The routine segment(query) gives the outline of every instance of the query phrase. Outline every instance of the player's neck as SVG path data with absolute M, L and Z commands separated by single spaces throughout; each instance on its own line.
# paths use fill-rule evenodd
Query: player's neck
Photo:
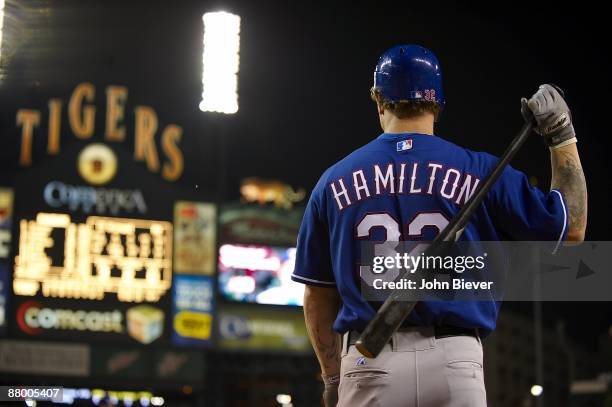
M 417 133 L 430 135 L 434 134 L 434 116 L 429 114 L 407 119 L 400 119 L 390 113 L 388 116 L 381 120 L 381 124 L 385 133 L 393 134 L 400 133 Z

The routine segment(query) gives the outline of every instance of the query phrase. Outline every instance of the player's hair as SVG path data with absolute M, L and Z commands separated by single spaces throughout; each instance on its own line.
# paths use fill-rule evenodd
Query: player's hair
M 384 109 L 389 111 L 400 119 L 413 118 L 428 112 L 432 113 L 436 119 L 440 111 L 440 107 L 436 102 L 428 101 L 413 101 L 403 100 L 398 102 L 394 102 L 384 99 L 379 90 L 373 87 L 371 90 L 371 97 L 373 101 L 381 105 Z

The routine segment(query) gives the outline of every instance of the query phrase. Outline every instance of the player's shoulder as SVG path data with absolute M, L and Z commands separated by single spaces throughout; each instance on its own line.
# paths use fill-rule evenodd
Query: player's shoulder
M 486 152 L 471 149 L 458 144 L 454 142 L 447 138 L 441 137 L 434 137 L 438 140 L 440 144 L 445 146 L 449 150 L 451 150 L 455 153 L 461 154 L 463 158 L 467 158 L 484 161 L 495 161 L 496 157 Z
M 476 165 L 484 169 L 488 169 L 496 164 L 499 158 L 493 154 L 483 151 L 478 151 L 462 147 L 460 147 L 463 151 L 466 156 Z
M 499 158 L 492 154 L 484 151 L 480 151 L 461 146 L 445 139 L 442 139 L 447 146 L 452 149 L 454 154 L 456 154 L 458 159 L 464 160 L 468 164 L 467 166 L 479 170 L 483 172 L 488 173 L 493 166 L 498 162 Z

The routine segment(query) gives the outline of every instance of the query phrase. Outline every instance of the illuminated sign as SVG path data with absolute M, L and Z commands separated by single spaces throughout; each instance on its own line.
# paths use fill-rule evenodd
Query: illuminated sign
M 291 276 L 295 266 L 296 248 L 290 248 L 248 245 L 223 244 L 219 250 L 219 287 L 223 296 L 231 300 L 263 304 L 284 305 L 303 305 L 304 285 L 292 281 Z
M 146 305 L 141 305 L 129 309 L 127 312 L 127 322 L 128 332 L 131 337 L 144 344 L 148 344 L 159 338 L 163 334 L 164 313 L 157 308 Z
M 255 177 L 243 179 L 241 184 L 240 191 L 243 199 L 247 202 L 256 202 L 263 205 L 269 202 L 274 203 L 275 207 L 286 209 L 291 209 L 295 203 L 301 202 L 306 196 L 306 191 L 302 188 L 296 191 L 291 186 L 276 180 L 267 180 Z
M 227 244 L 220 247 L 220 256 L 219 260 L 223 266 L 228 267 L 255 270 L 278 271 L 281 267 L 281 260 L 278 256 L 271 255 L 271 249 L 264 247 L 255 247 L 231 245 Z M 293 267 L 294 261 L 293 257 L 292 260 L 290 267 Z
M 253 307 L 237 307 L 229 306 L 221 309 L 218 316 L 220 336 L 219 340 L 221 348 L 241 350 L 247 349 L 258 350 L 280 350 L 300 352 L 310 352 L 311 350 L 302 313 L 288 310 L 260 309 Z
M 99 143 L 94 143 L 84 148 L 79 155 L 78 160 L 78 171 L 82 178 L 91 184 L 96 185 L 101 185 L 110 181 L 115 175 L 117 171 L 117 159 L 113 151 L 106 145 Z
M 4 188 L 0 188 L 0 333 L 3 333 L 7 324 L 6 319 L 7 305 L 9 293 L 9 276 L 10 271 L 6 260 L 10 255 L 11 232 L 13 204 L 13 194 L 11 189 Z
M 33 336 L 41 335 L 47 333 L 56 333 L 50 336 L 69 336 L 71 332 L 103 334 L 118 334 L 123 336 L 127 333 L 131 338 L 142 344 L 150 344 L 162 336 L 165 316 L 163 311 L 158 308 L 147 305 L 134 306 L 124 311 L 120 309 L 89 310 L 69 308 L 65 306 L 44 305 L 35 300 L 29 300 L 18 305 L 16 313 L 16 324 L 23 333 Z
M 178 336 L 185 338 L 191 338 L 201 340 L 206 340 L 210 339 L 212 326 L 212 314 L 199 313 L 190 311 L 180 311 L 175 315 L 174 324 L 174 328 Z
M 123 316 L 121 311 L 117 310 L 103 312 L 97 311 L 92 311 L 50 308 L 41 306 L 37 301 L 28 301 L 21 304 L 17 311 L 17 323 L 23 332 L 32 335 L 40 334 L 45 330 L 70 330 L 100 332 L 110 332 L 123 333 Z
M 183 201 L 175 202 L 174 213 L 175 242 L 174 269 L 175 273 L 214 275 L 216 259 L 216 205 L 207 203 Z
M 43 194 L 45 202 L 52 207 L 57 208 L 67 208 L 71 211 L 81 210 L 86 213 L 90 213 L 94 208 L 97 213 L 106 213 L 117 214 L 122 210 L 128 212 L 132 212 L 136 211 L 143 214 L 147 211 L 147 206 L 140 190 L 125 190 L 89 187 L 68 185 L 58 181 L 53 181 L 46 184 Z
M 0 258 L 7 258 L 9 257 L 10 249 L 10 243 L 11 239 L 10 230 L 8 230 L 0 229 Z
M 172 338 L 174 343 L 178 345 L 204 345 L 210 340 L 212 330 L 214 303 L 214 281 L 211 277 L 183 275 L 175 275 L 175 279 L 173 289 L 173 307 L 174 313 Z
M 254 335 L 259 335 L 285 337 L 294 336 L 296 331 L 290 321 L 281 321 L 265 320 L 251 319 L 241 316 L 224 316 L 221 321 L 221 326 L 220 331 L 223 338 L 232 339 L 248 338 Z
M 183 155 L 178 145 L 182 137 L 183 129 L 175 124 L 169 124 L 163 128 L 159 142 L 163 155 L 159 154 L 156 136 L 160 127 L 157 114 L 151 106 L 134 106 L 133 134 L 134 146 L 134 160 L 144 162 L 149 172 L 160 173 L 166 181 L 175 181 L 181 177 L 184 168 Z M 77 139 L 86 140 L 91 139 L 95 131 L 96 107 L 92 104 L 96 97 L 96 89 L 93 84 L 85 82 L 76 86 L 67 104 L 68 127 Z M 128 140 L 125 122 L 124 124 L 128 89 L 122 86 L 111 85 L 106 88 L 106 110 L 104 139 L 109 142 L 122 143 Z M 46 137 L 38 129 L 43 121 L 41 110 L 29 109 L 19 109 L 16 114 L 16 122 L 21 131 L 21 141 L 19 161 L 21 166 L 28 167 L 32 165 L 34 137 Z M 46 136 L 47 146 L 46 151 L 47 155 L 59 155 L 61 148 L 62 112 L 64 101 L 59 98 L 51 98 L 48 103 L 48 128 Z M 92 179 L 96 182 L 105 178 L 99 176 Z
M 4 188 L 0 188 L 0 259 L 9 258 L 11 237 L 11 228 L 13 204 L 13 194 L 11 189 Z
M 16 295 L 33 296 L 39 293 L 47 297 L 101 300 L 109 293 L 116 293 L 118 301 L 133 302 L 156 302 L 170 289 L 172 278 L 172 226 L 169 222 L 133 219 L 125 219 L 90 216 L 84 224 L 73 224 L 68 214 L 38 213 L 36 220 L 21 220 L 20 225 L 19 252 L 15 259 L 13 290 Z
M 3 333 L 6 326 L 7 316 L 7 305 L 9 293 L 9 271 L 4 264 L 0 263 L 0 333 Z
M 303 208 L 299 207 L 288 210 L 267 206 L 245 205 L 241 203 L 224 205 L 219 216 L 219 241 L 224 242 L 267 245 L 278 246 L 294 246 L 303 216 Z

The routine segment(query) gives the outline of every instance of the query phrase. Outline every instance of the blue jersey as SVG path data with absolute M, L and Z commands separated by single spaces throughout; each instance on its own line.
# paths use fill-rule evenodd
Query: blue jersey
M 359 274 L 359 239 L 377 241 L 432 240 L 458 212 L 497 163 L 497 158 L 487 153 L 470 151 L 435 136 L 403 133 L 399 134 L 384 134 L 351 154 L 325 171 L 313 191 L 305 211 L 298 238 L 295 269 L 291 279 L 300 283 L 337 288 L 343 302 L 333 329 L 341 333 L 351 329 L 362 331 L 375 313 L 374 306 L 362 297 Z M 567 232 L 567 213 L 563 196 L 557 189 L 546 194 L 531 185 L 523 172 L 507 167 L 472 217 L 460 240 L 477 241 L 518 240 L 531 241 L 553 241 L 558 246 Z M 450 325 L 467 328 L 478 328 L 485 335 L 494 330 L 500 304 L 494 301 L 421 301 L 409 316 L 409 322 L 418 325 Z

